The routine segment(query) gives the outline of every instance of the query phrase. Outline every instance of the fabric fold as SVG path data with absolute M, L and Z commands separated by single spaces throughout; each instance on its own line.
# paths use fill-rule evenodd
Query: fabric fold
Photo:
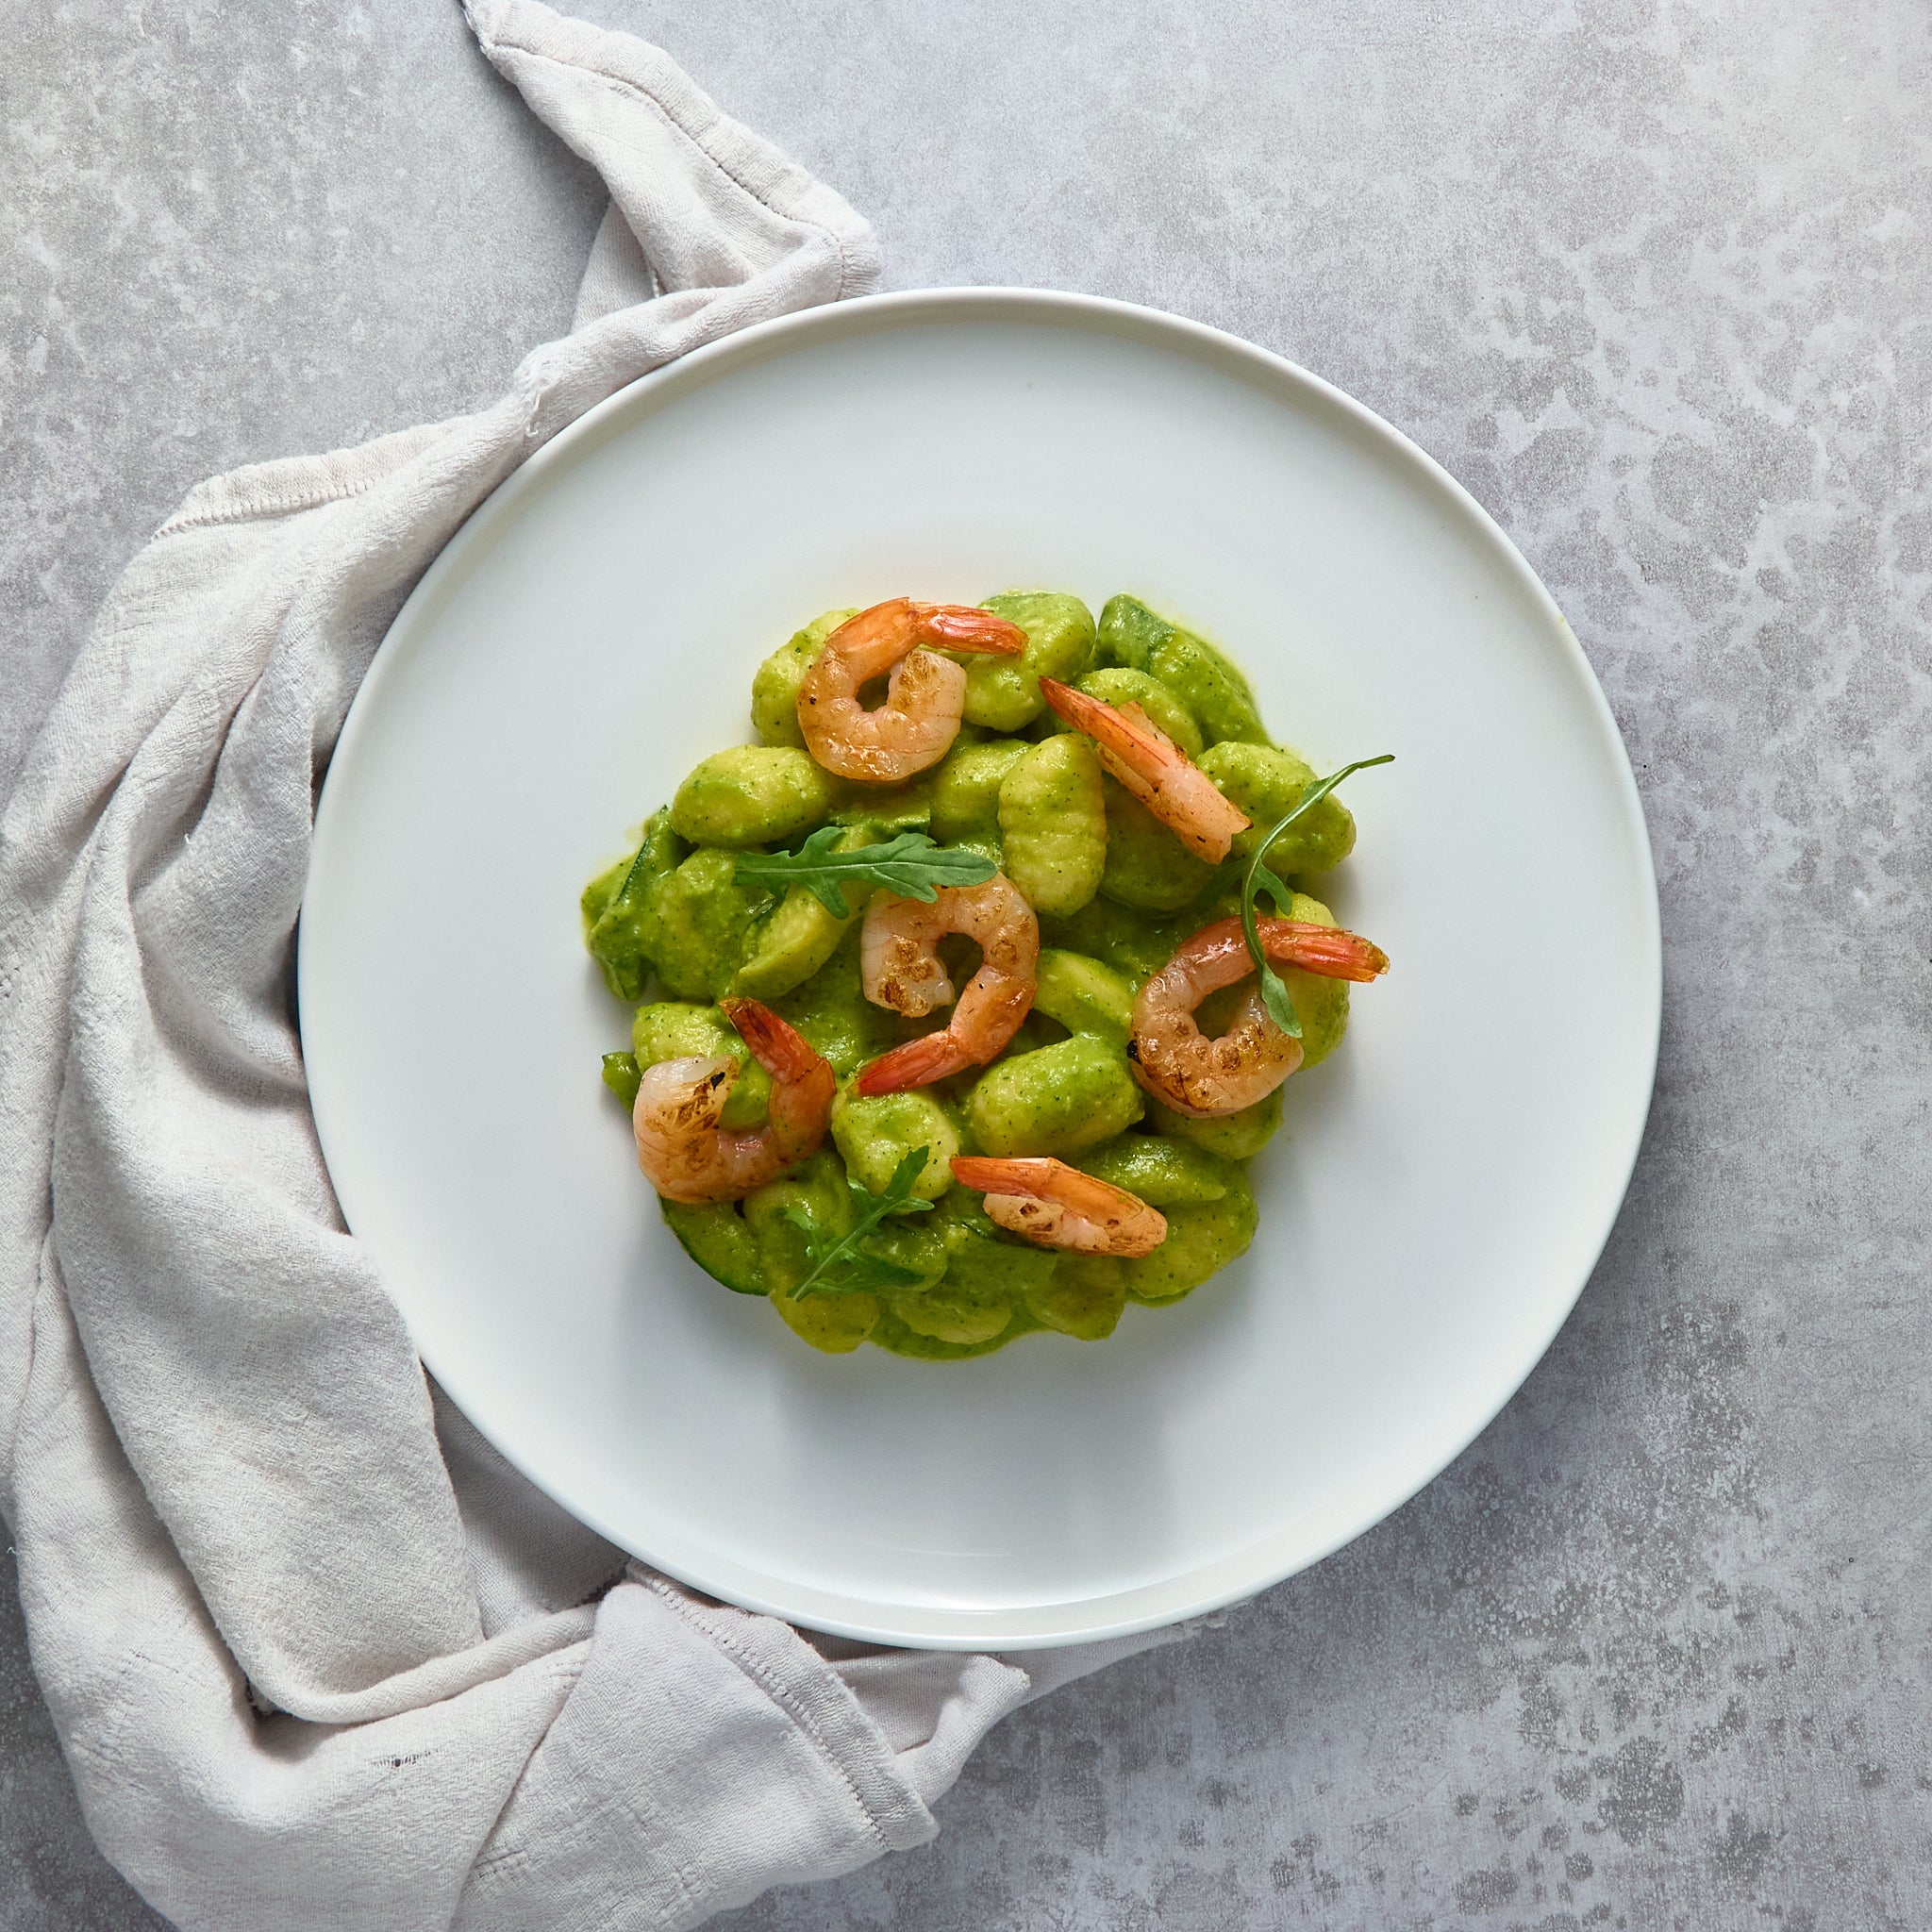
M 101 1846 L 157 1907 L 189 1929 L 688 1926 L 775 1883 L 830 1875 L 932 1835 L 931 1807 L 986 1729 L 1037 1687 L 1026 1660 L 822 1652 L 780 1623 L 715 1606 L 634 1566 L 528 1486 L 430 1389 L 370 1257 L 341 1224 L 308 1110 L 290 974 L 316 791 L 352 696 L 402 599 L 466 516 L 548 437 L 625 384 L 741 326 L 873 288 L 878 257 L 870 227 L 827 188 L 717 109 L 660 51 L 519 0 L 469 0 L 482 51 L 609 187 L 612 206 L 587 270 L 575 334 L 532 352 L 490 408 L 341 452 L 251 466 L 194 489 L 116 584 L 0 819 L 0 1502 L 11 1528 L 34 1664 Z M 1056 1653 L 1047 1682 L 1124 1652 Z
M 465 0 L 465 11 L 485 54 L 569 146 L 599 171 L 659 285 L 673 291 L 700 291 L 747 285 L 778 260 L 825 253 L 831 282 L 815 299 L 837 300 L 875 288 L 881 264 L 874 233 L 835 192 L 761 139 L 720 111 L 660 50 L 642 42 L 558 15 L 532 0 Z

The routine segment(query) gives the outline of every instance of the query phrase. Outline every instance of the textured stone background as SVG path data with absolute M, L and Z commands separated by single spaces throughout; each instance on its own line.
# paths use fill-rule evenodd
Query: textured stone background
M 1927 1232 L 1932 1188 L 1932 492 L 1931 16 L 1921 0 L 1422 4 L 1414 0 L 796 1 L 587 0 L 585 11 L 659 40 L 725 105 L 841 186 L 880 226 L 893 285 L 1033 281 L 1130 297 L 1208 320 L 1284 351 L 1373 404 L 1472 486 L 1552 586 L 1610 694 L 1645 794 L 1663 896 L 1668 995 L 1658 1098 L 1628 1207 L 1575 1317 L 1517 1400 L 1453 1469 L 1391 1522 L 1186 1649 L 1136 1660 L 1007 1723 L 944 1805 L 936 1846 L 741 1914 L 744 1931 L 1055 1932 L 1289 1925 L 1805 1932 L 1932 1924 Z M 242 461 L 346 442 L 492 397 L 523 349 L 562 327 L 601 197 L 486 70 L 443 2 L 32 0 L 10 13 L 0 109 L 0 791 L 113 573 L 194 480 Z M 9 1591 L 0 1614 L 0 1929 L 24 1932 L 158 1925 L 91 1848 L 31 1679 Z

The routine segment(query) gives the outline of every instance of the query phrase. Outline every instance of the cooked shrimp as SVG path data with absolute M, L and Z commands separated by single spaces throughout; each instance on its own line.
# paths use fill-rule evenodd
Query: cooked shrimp
M 1154 722 L 1138 703 L 1115 706 L 1042 676 L 1040 690 L 1058 715 L 1096 743 L 1103 765 L 1194 854 L 1214 864 L 1226 858 L 1233 837 L 1252 823 Z
M 999 1225 L 1040 1245 L 1087 1254 L 1131 1257 L 1148 1255 L 1167 1238 L 1166 1217 L 1134 1194 L 1051 1158 L 999 1158 L 958 1156 L 951 1162 L 953 1176 L 964 1187 L 984 1191 L 984 1211 Z
M 1040 925 L 1030 904 L 1004 875 L 997 874 L 978 886 L 939 889 L 931 905 L 880 891 L 872 901 L 862 924 L 860 959 L 863 989 L 868 999 L 910 1017 L 922 1017 L 955 999 L 955 989 L 936 947 L 944 933 L 960 933 L 979 943 L 982 962 L 958 1000 L 948 1027 L 893 1048 L 860 1073 L 857 1091 L 866 1096 L 918 1087 L 992 1059 L 1009 1041 L 1033 1004 Z
M 1008 621 L 975 607 L 921 604 L 899 598 L 875 605 L 848 620 L 829 636 L 800 684 L 796 711 L 806 745 L 820 766 L 844 777 L 879 783 L 898 783 L 937 763 L 951 746 L 959 729 L 966 689 L 965 672 L 954 662 L 918 645 L 934 644 L 949 650 L 1012 655 L 1024 648 L 1025 633 Z M 863 685 L 891 672 L 885 703 L 869 711 L 858 700 Z
M 641 1076 L 632 1117 L 640 1166 L 658 1194 L 684 1204 L 741 1199 L 815 1151 L 823 1140 L 838 1080 L 832 1067 L 794 1029 L 760 1003 L 747 999 L 727 999 L 724 1009 L 773 1082 L 765 1126 L 733 1131 L 721 1126 L 721 1115 L 737 1076 L 738 1062 L 730 1056 L 672 1059 L 648 1068 Z
M 1128 1058 L 1138 1083 L 1171 1108 L 1198 1118 L 1228 1114 L 1257 1103 L 1291 1074 L 1302 1061 L 1303 1046 L 1268 1017 L 1258 986 L 1249 989 L 1228 1031 L 1216 1039 L 1200 1032 L 1193 1011 L 1209 993 L 1238 982 L 1255 971 L 1239 918 L 1212 924 L 1189 939 L 1141 988 L 1133 1011 Z M 1388 970 L 1387 956 L 1366 940 L 1340 928 L 1276 918 L 1257 920 L 1258 935 L 1269 961 L 1336 978 L 1367 983 Z

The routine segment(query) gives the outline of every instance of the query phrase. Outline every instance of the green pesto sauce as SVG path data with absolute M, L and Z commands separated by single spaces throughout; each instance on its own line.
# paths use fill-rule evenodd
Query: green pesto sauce
M 759 743 L 715 752 L 686 777 L 628 850 L 583 891 L 584 940 L 611 994 L 633 1008 L 628 1046 L 604 1055 L 602 1081 L 627 1110 L 645 1069 L 668 1058 L 729 1055 L 741 1064 L 726 1125 L 761 1124 L 770 1085 L 716 1002 L 736 993 L 771 1004 L 833 1065 L 841 1085 L 824 1146 L 785 1177 L 741 1202 L 661 1209 L 690 1258 L 731 1291 L 784 1302 L 788 1325 L 810 1345 L 843 1353 L 862 1341 L 913 1360 L 956 1361 L 989 1354 L 1034 1332 L 1105 1339 L 1125 1303 L 1156 1307 L 1179 1301 L 1248 1248 L 1258 1218 L 1246 1166 L 1281 1124 L 1281 1093 L 1225 1120 L 1185 1120 L 1141 1093 L 1125 1061 L 1125 1016 L 1141 983 L 1202 925 L 1236 911 L 1243 844 L 1219 868 L 1202 863 L 1120 789 L 1043 702 L 1042 675 L 1145 709 L 1257 824 L 1277 818 L 1313 772 L 1264 730 L 1248 681 L 1217 647 L 1127 594 L 1109 599 L 1097 620 L 1076 597 L 1016 591 L 986 600 L 1028 634 L 1019 658 L 969 658 L 965 723 L 946 758 L 905 785 L 872 788 L 821 773 L 805 751 L 794 710 L 805 670 L 849 609 L 824 613 L 770 655 L 754 676 L 750 709 Z M 840 921 L 800 886 L 776 896 L 735 878 L 737 854 L 795 850 L 822 824 L 846 826 L 852 846 L 911 829 L 990 856 L 1035 904 L 1043 947 L 1036 1008 L 995 1060 L 890 1104 L 858 1100 L 851 1082 L 862 1065 L 899 1042 L 944 1025 L 951 1009 L 914 1022 L 865 1000 L 859 973 L 860 904 Z M 954 1148 L 965 1153 L 1053 1154 L 1139 1193 L 1169 1217 L 1169 1238 L 1151 1257 L 1129 1261 L 1056 1256 L 993 1228 L 971 1190 L 933 1186 Z M 927 1147 L 932 1213 L 891 1218 L 871 1244 L 920 1274 L 906 1291 L 784 1301 L 808 1266 L 800 1216 L 830 1239 L 853 1227 L 852 1182 L 877 1189 L 907 1150 Z M 1353 849 L 1355 822 L 1332 793 L 1271 858 L 1296 889 L 1293 917 L 1333 924 L 1326 908 L 1301 889 Z M 1307 1066 L 1335 1051 L 1348 1024 L 1348 984 L 1290 970 L 1283 976 L 1303 1023 Z M 957 987 L 975 969 L 976 949 L 956 937 L 941 947 Z M 1210 1032 L 1221 1009 L 1209 1001 L 1200 1016 Z
M 1023 1307 L 1016 1307 L 1008 1326 L 990 1340 L 972 1343 L 951 1342 L 915 1332 L 888 1308 L 867 1340 L 889 1352 L 909 1358 L 941 1361 L 961 1360 L 996 1352 L 1023 1334 L 1039 1331 L 1042 1326 Z

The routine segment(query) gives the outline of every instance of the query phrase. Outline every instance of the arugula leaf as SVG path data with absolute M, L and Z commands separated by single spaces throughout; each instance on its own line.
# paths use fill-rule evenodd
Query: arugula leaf
M 813 833 L 796 854 L 743 854 L 737 861 L 736 877 L 779 887 L 800 883 L 812 892 L 835 918 L 850 917 L 844 886 L 880 887 L 928 905 L 935 900 L 938 887 L 974 886 L 992 877 L 998 868 L 981 854 L 964 848 L 941 848 L 927 834 L 906 830 L 888 841 L 843 852 L 833 850 L 848 829 L 832 824 Z
M 930 1211 L 934 1204 L 915 1196 L 911 1189 L 929 1158 L 929 1149 L 923 1145 L 910 1150 L 900 1159 L 883 1192 L 875 1196 L 848 1179 L 858 1211 L 850 1232 L 828 1244 L 818 1226 L 796 1206 L 786 1209 L 786 1218 L 805 1234 L 811 1269 L 791 1292 L 796 1297 L 810 1293 L 845 1293 L 902 1289 L 918 1284 L 923 1278 L 917 1272 L 862 1248 L 860 1244 L 893 1211 Z
M 1257 912 L 1257 894 L 1266 892 L 1283 915 L 1289 914 L 1292 896 L 1286 883 L 1264 863 L 1268 850 L 1291 824 L 1355 772 L 1395 761 L 1393 753 L 1353 762 L 1307 787 L 1293 808 L 1274 825 L 1254 850 L 1243 881 L 1241 899 L 1241 916 L 1246 943 L 1257 969 L 1264 1005 L 1271 1019 L 1291 1038 L 1302 1038 L 1301 1024 L 1285 984 L 1270 964 L 1259 941 Z
M 1279 913 L 1285 917 L 1291 915 L 1292 891 L 1271 868 L 1263 865 L 1256 873 L 1258 904 L 1258 894 L 1263 893 L 1272 898 Z

